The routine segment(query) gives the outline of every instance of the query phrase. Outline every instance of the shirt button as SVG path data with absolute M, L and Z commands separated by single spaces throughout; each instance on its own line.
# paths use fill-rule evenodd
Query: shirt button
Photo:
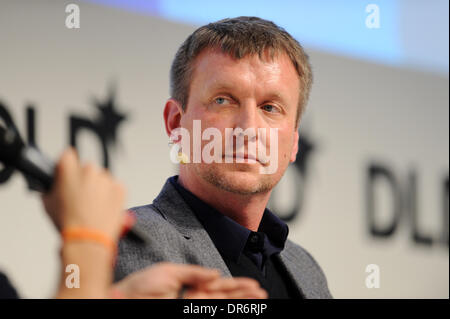
M 252 234 L 250 238 L 250 243 L 256 245 L 258 242 L 258 236 L 256 234 Z

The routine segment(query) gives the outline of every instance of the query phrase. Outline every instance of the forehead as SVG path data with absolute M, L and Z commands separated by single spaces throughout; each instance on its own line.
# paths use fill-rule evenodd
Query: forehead
M 277 93 L 283 93 L 283 91 L 294 91 L 297 97 L 299 90 L 299 76 L 292 62 L 285 52 L 279 52 L 271 56 L 267 50 L 263 55 L 248 55 L 240 59 L 235 58 L 219 49 L 213 49 L 209 48 L 202 51 L 195 59 L 192 65 L 191 82 L 195 86 L 201 85 L 202 89 L 212 89 L 218 86 L 227 86 L 244 89 L 255 85 L 264 89 L 272 89 L 281 91 Z

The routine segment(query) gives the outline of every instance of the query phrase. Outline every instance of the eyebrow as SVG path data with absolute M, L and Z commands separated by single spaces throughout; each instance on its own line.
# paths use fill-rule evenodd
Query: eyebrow
M 206 89 L 214 91 L 232 91 L 236 89 L 231 86 L 230 86 L 223 84 L 217 84 L 219 85 L 214 84 L 209 87 L 206 87 Z

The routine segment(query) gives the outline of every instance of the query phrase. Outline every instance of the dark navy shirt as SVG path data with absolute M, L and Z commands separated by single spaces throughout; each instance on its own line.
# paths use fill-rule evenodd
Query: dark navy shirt
M 275 298 L 286 298 L 299 297 L 290 277 L 277 259 L 272 257 L 277 255 L 283 250 L 288 234 L 288 226 L 268 209 L 265 209 L 257 233 L 244 227 L 206 203 L 178 183 L 178 176 L 173 176 L 169 180 L 193 211 L 205 229 L 229 268 L 233 276 L 249 276 L 255 278 L 269 293 L 271 298 L 271 289 Z

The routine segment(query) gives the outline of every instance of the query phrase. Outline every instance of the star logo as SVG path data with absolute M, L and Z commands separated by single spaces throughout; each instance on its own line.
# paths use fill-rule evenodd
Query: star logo
M 93 97 L 93 104 L 98 111 L 97 117 L 93 120 L 88 119 L 80 116 L 74 115 L 70 116 L 70 144 L 77 149 L 77 136 L 80 130 L 88 130 L 95 134 L 100 139 L 103 156 L 103 166 L 110 169 L 109 152 L 108 148 L 115 146 L 117 141 L 118 127 L 126 120 L 127 116 L 119 112 L 118 113 L 115 95 L 116 90 L 115 86 L 111 86 L 109 90 L 107 98 L 103 102 Z
M 111 88 L 108 95 L 106 100 L 102 102 L 95 98 L 94 99 L 94 106 L 99 110 L 99 115 L 95 121 L 94 121 L 102 133 L 107 144 L 111 145 L 115 144 L 117 136 L 117 131 L 119 126 L 126 118 L 125 114 L 118 113 L 116 109 L 115 94 L 115 89 Z

